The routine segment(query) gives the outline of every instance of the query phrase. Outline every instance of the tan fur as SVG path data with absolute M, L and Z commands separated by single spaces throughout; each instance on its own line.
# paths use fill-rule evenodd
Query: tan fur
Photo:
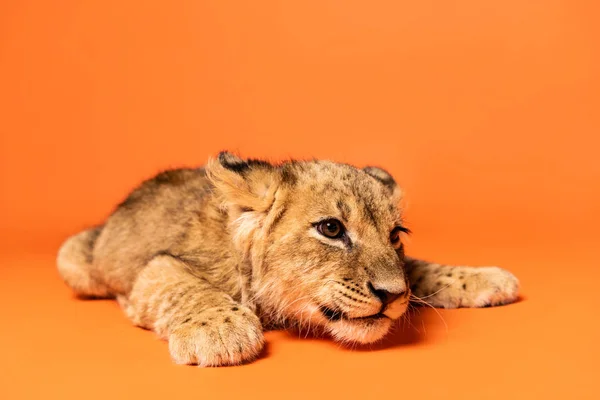
M 116 209 L 103 226 L 83 232 L 68 239 L 60 250 L 57 262 L 60 275 L 78 295 L 116 298 L 130 320 L 137 325 L 154 331 L 168 342 L 172 358 L 178 363 L 211 366 L 238 364 L 256 358 L 264 346 L 263 329 L 272 326 L 315 328 L 342 342 L 369 343 L 381 339 L 407 308 L 409 299 L 423 298 L 438 307 L 476 307 L 506 303 L 516 300 L 518 283 L 512 274 L 500 269 L 441 266 L 405 257 L 400 241 L 392 244 L 389 233 L 402 223 L 400 208 L 401 192 L 387 171 L 373 167 L 362 169 L 326 161 L 289 162 L 277 165 L 255 160 L 243 160 L 229 153 L 221 153 L 217 160 L 210 160 L 206 168 L 166 171 L 143 183 Z M 331 218 L 341 221 L 347 230 L 342 238 L 329 238 L 319 231 L 319 222 Z

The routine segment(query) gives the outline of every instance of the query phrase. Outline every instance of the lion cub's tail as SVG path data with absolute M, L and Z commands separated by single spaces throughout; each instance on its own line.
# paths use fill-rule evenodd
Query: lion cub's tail
M 63 280 L 80 296 L 93 297 L 111 297 L 107 287 L 102 281 L 101 277 L 93 270 L 92 266 L 94 245 L 102 230 L 101 226 L 83 231 L 67 239 L 60 248 L 57 258 L 57 265 L 59 273 Z

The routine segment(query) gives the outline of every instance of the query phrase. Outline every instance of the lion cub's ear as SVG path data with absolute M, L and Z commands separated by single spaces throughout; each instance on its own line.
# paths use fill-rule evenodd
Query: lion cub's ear
M 206 169 L 207 175 L 217 190 L 218 194 L 226 206 L 237 206 L 243 211 L 255 211 L 262 212 L 267 210 L 273 202 L 275 193 L 280 182 L 280 174 L 278 168 L 265 161 L 252 159 L 244 160 L 235 155 L 228 152 L 221 152 L 216 159 L 209 160 Z
M 362 170 L 385 186 L 389 190 L 392 197 L 395 202 L 400 202 L 403 194 L 402 191 L 390 173 L 383 169 L 378 167 L 371 166 L 367 166 Z

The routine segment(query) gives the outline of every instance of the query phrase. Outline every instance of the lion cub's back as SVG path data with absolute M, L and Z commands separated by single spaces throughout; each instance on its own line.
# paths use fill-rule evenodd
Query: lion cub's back
M 93 250 L 93 262 L 95 267 L 101 270 L 108 281 L 107 284 L 117 292 L 128 292 L 133 279 L 139 270 L 157 253 L 171 250 L 182 245 L 194 231 L 200 228 L 196 225 L 202 221 L 210 202 L 211 187 L 203 169 L 176 169 L 163 172 L 144 182 L 129 195 L 116 209 L 106 222 Z

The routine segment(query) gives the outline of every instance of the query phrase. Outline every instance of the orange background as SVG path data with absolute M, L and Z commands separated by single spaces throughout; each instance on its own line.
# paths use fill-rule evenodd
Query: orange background
M 600 46 L 599 9 L 596 1 L 259 1 L 49 1 L 0 2 L 0 320 L 0 398 L 129 398 L 140 397 L 363 398 L 597 398 L 600 323 L 598 313 L 600 190 Z M 231 149 L 247 156 L 280 160 L 291 156 L 327 158 L 359 164 L 378 164 L 390 170 L 407 191 L 409 225 L 415 232 L 408 245 L 413 255 L 453 263 L 498 264 L 513 271 L 522 281 L 522 300 L 511 306 L 477 310 L 420 310 L 412 320 L 372 351 L 347 351 L 326 340 L 298 339 L 284 332 L 268 333 L 268 354 L 255 363 L 238 368 L 204 369 L 171 365 L 166 345 L 144 330 L 132 328 L 113 301 L 77 302 L 55 274 L 54 255 L 64 237 L 103 219 L 134 185 L 164 167 L 201 164 L 221 149 Z

